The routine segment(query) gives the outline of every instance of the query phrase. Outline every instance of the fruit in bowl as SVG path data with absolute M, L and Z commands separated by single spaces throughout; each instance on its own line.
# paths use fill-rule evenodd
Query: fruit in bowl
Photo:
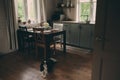
M 46 22 L 42 22 L 41 21 L 40 26 L 45 28 L 45 30 L 48 30 L 52 28 L 48 25 L 50 24 Z

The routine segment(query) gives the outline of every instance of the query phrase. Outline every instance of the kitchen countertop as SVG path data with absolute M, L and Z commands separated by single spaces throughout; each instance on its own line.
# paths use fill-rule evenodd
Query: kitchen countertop
M 56 21 L 53 23 L 74 23 L 78 24 L 76 23 L 85 24 L 95 24 L 93 23 L 88 23 L 77 21 Z

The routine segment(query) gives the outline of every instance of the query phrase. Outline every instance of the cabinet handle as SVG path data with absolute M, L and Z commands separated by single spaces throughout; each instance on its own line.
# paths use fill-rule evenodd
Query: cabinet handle
M 96 36 L 96 40 L 99 41 L 104 41 L 105 39 L 103 35 L 98 35 L 100 36 Z
M 79 29 L 81 29 L 81 26 L 79 26 Z

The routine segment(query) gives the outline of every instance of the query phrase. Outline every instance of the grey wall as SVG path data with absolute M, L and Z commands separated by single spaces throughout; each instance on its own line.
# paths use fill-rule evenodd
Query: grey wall
M 67 17 L 73 20 L 76 20 L 76 13 L 77 5 L 76 7 L 77 1 L 78 0 L 71 0 L 71 1 L 74 6 L 74 8 L 63 8 L 63 10 Z M 52 5 L 54 8 L 53 7 L 54 11 L 56 9 L 60 9 L 58 8 L 57 7 L 57 2 L 58 4 L 59 0 L 53 0 L 52 3 L 53 1 Z M 64 3 L 66 3 L 66 0 L 63 0 Z M 47 1 L 49 2 L 51 0 Z
M 64 9 L 65 13 L 66 13 L 67 17 L 73 20 L 76 20 L 76 6 L 77 8 L 76 3 L 77 0 L 71 0 L 71 1 L 74 6 L 74 8 L 70 8 Z
M 50 19 L 51 15 L 52 15 L 56 8 L 56 0 L 46 0 L 46 7 L 47 11 L 46 9 L 47 19 Z

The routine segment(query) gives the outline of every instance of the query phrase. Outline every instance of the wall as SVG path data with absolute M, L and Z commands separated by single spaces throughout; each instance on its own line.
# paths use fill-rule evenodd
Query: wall
M 63 8 L 63 10 L 67 18 L 69 18 L 73 20 L 76 20 L 76 11 L 77 7 L 76 3 L 77 5 L 77 0 L 71 0 L 71 1 L 74 6 L 74 8 Z M 56 9 L 60 9 L 55 7 L 57 7 L 57 2 L 58 4 L 59 0 L 54 0 L 55 2 L 54 1 L 54 6 Z M 63 0 L 64 3 L 66 3 L 66 0 Z
M 76 7 L 77 1 L 78 0 L 71 0 L 71 1 L 74 6 L 74 8 L 70 8 L 64 9 L 65 13 L 67 16 L 69 18 L 73 20 L 76 20 L 76 11 L 77 5 Z
M 50 19 L 51 15 L 52 15 L 56 8 L 56 0 L 46 0 L 46 6 L 45 6 L 47 10 L 46 9 L 47 19 Z

